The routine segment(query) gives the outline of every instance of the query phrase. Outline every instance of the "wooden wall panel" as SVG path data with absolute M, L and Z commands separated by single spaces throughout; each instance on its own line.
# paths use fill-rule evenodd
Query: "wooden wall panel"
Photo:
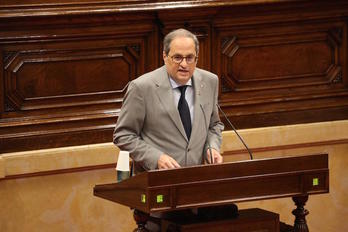
M 280 112 L 296 112 L 323 109 L 323 113 L 329 108 L 340 107 L 347 110 L 348 102 L 348 89 L 343 80 L 343 68 L 347 63 L 346 57 L 347 37 L 346 33 L 347 29 L 346 21 L 318 22 L 303 21 L 279 26 L 266 24 L 252 29 L 248 27 L 231 28 L 225 27 L 218 30 L 216 55 L 220 58 L 217 71 L 221 79 L 221 89 L 220 102 L 228 112 L 229 116 L 234 117 L 236 123 L 239 128 L 244 128 L 249 126 L 251 122 L 239 120 L 237 117 L 249 116 L 255 120 L 260 119 L 257 126 L 278 125 L 277 121 L 262 119 L 266 114 L 273 114 L 281 119 Z M 309 116 L 305 121 L 294 120 L 294 122 L 305 122 L 319 120 Z M 330 113 L 333 119 L 334 114 Z
M 102 19 L 96 18 L 73 18 L 74 23 L 63 30 L 59 21 L 55 24 L 53 19 L 46 21 L 38 20 L 33 22 L 34 26 L 17 27 L 17 31 L 7 31 L 0 41 L 2 60 L 2 70 L 1 81 L 3 88 L 1 99 L 2 104 L 0 118 L 0 146 L 2 151 L 24 150 L 110 141 L 122 100 L 129 82 L 146 71 L 151 70 L 158 65 L 158 56 L 150 53 L 158 48 L 153 47 L 157 39 L 157 26 L 152 24 L 153 16 L 149 14 L 142 17 L 138 15 L 134 17 L 141 21 L 132 31 L 128 31 L 128 25 L 119 18 L 107 17 Z M 34 31 L 34 39 L 27 35 L 25 29 Z M 40 26 L 45 29 L 36 29 Z
M 200 42 L 198 66 L 217 73 L 220 79 L 220 104 L 237 128 L 246 128 L 332 120 L 348 118 L 347 33 L 348 5 L 347 1 L 293 1 L 289 0 L 255 1 L 246 0 L 236 1 L 215 0 L 187 1 L 96 1 L 17 0 L 0 2 L 0 152 L 16 151 L 112 141 L 112 133 L 128 83 L 140 75 L 162 65 L 162 40 L 165 34 L 174 29 L 181 27 L 189 29 L 197 35 Z
M 26 51 L 14 51 L 11 57 L 10 55 L 5 63 L 5 73 L 4 77 L 5 85 L 5 104 L 9 107 L 4 111 L 16 111 L 54 108 L 89 104 L 93 101 L 113 100 L 118 93 L 123 93 L 126 86 L 131 79 L 138 74 L 139 66 L 137 60 L 137 53 L 131 48 L 124 45 L 119 47 L 93 48 L 98 50 L 93 50 L 87 45 L 88 49 L 82 50 L 78 47 L 67 50 L 37 50 L 33 47 Z

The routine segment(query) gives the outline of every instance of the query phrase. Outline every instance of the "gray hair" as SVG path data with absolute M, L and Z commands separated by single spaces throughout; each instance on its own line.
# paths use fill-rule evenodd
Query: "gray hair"
M 198 56 L 199 50 L 199 42 L 196 36 L 196 35 L 185 29 L 180 28 L 172 31 L 166 35 L 163 41 L 163 51 L 164 51 L 166 55 L 168 55 L 170 50 L 170 45 L 173 40 L 177 37 L 185 37 L 190 38 L 194 41 L 196 53 L 196 56 Z

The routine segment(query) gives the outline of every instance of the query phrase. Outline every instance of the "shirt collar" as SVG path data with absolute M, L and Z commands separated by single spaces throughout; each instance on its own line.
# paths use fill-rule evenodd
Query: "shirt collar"
M 172 77 L 168 75 L 169 76 L 169 80 L 172 87 L 174 89 L 180 86 L 182 85 L 180 85 L 176 82 L 174 81 Z M 192 88 L 192 78 L 190 78 L 188 82 L 186 84 L 187 86 L 191 86 Z

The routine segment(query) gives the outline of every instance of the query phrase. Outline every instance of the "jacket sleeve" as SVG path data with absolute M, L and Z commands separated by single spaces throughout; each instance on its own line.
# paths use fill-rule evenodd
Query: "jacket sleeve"
M 136 162 L 142 166 L 146 170 L 151 170 L 157 168 L 157 162 L 160 156 L 163 152 L 151 146 L 144 141 L 141 136 L 141 133 L 146 115 L 146 107 L 144 97 L 142 93 L 141 89 L 133 80 L 129 86 L 127 90 L 121 110 L 113 135 L 113 140 L 114 144 L 120 148 L 120 150 L 124 150 L 130 152 L 131 158 Z

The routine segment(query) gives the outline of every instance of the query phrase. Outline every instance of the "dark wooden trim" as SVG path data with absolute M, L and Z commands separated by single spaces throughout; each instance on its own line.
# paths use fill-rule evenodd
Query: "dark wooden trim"
M 167 32 L 177 28 L 186 28 L 196 34 L 200 42 L 199 67 L 216 73 L 220 79 L 219 104 L 237 129 L 264 127 L 348 119 L 348 75 L 347 70 L 348 2 L 340 0 L 325 1 L 291 0 L 238 0 L 234 1 L 220 0 L 181 1 L 147 0 L 2 0 L 0 6 L 0 153 L 108 142 L 112 141 L 112 134 L 128 83 L 144 73 L 161 66 L 162 39 Z
M 323 103 L 321 108 L 317 109 L 313 108 L 294 110 L 286 109 L 278 111 L 268 112 L 263 113 L 261 112 L 257 112 L 253 106 L 249 107 L 250 112 L 245 111 L 248 107 L 244 106 L 237 108 L 232 109 L 226 108 L 222 105 L 220 105 L 225 112 L 227 116 L 237 129 L 257 128 L 273 126 L 278 126 L 299 124 L 310 123 L 327 122 L 331 121 L 346 120 L 348 117 L 348 106 L 333 107 L 329 107 L 325 108 L 325 104 Z M 221 118 L 225 125 L 225 130 L 231 130 L 231 128 L 223 117 Z M 264 104 L 265 108 L 267 108 L 271 105 Z M 343 100 L 337 98 L 336 102 Z M 287 105 L 284 101 L 283 106 Z M 345 102 L 348 100 L 346 96 Z
M 42 134 L 33 136 L 27 136 L 7 138 L 0 138 L 0 152 L 5 153 L 23 151 L 43 149 L 63 147 L 82 145 L 93 144 L 99 143 L 112 142 L 112 134 L 115 127 L 109 126 L 109 128 L 105 128 L 94 130 L 91 129 L 87 130 L 64 132 Z M 54 143 L 50 143 L 49 141 L 54 141 Z M 61 145 L 64 144 L 64 146 Z
M 133 2 L 123 3 L 119 1 L 107 1 L 109 2 L 100 1 L 100 2 L 91 0 L 84 3 L 70 3 L 66 0 L 64 4 L 59 2 L 49 4 L 45 4 L 43 0 L 38 0 L 36 4 L 24 4 L 20 4 L 6 5 L 0 4 L 0 18 L 7 18 L 51 16 L 60 15 L 64 12 L 65 15 L 75 15 L 98 14 L 123 13 L 146 11 L 164 10 L 183 9 L 209 8 L 216 7 L 240 6 L 249 5 L 259 5 L 277 3 L 306 2 L 302 0 L 240 0 L 229 1 L 227 0 L 217 0 L 213 1 L 209 0 L 191 1 L 145 1 L 148 3 L 143 3 L 144 1 L 140 1 L 140 3 Z

